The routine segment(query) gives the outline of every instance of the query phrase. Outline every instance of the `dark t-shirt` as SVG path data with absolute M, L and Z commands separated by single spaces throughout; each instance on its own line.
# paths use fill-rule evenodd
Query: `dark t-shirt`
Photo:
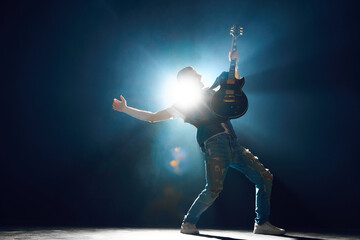
M 214 95 L 215 91 L 208 88 L 202 88 L 202 97 L 200 102 L 194 106 L 190 108 L 185 108 L 180 105 L 182 104 L 175 104 L 171 106 L 168 110 L 173 116 L 183 118 L 185 122 L 189 123 L 193 125 L 197 128 L 197 140 L 199 145 L 202 146 L 204 142 L 211 137 L 217 134 L 224 132 L 231 135 L 236 139 L 236 135 L 234 131 L 231 123 L 228 118 L 221 117 L 217 115 L 211 110 L 210 105 L 213 94 Z

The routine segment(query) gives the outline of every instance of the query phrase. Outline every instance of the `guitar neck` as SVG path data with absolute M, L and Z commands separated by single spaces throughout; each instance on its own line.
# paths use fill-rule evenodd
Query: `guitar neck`
M 236 63 L 236 59 L 232 59 L 230 62 L 229 74 L 228 79 L 230 80 L 235 79 L 235 73 Z M 232 42 L 232 51 L 236 51 L 237 49 L 237 37 L 233 37 Z

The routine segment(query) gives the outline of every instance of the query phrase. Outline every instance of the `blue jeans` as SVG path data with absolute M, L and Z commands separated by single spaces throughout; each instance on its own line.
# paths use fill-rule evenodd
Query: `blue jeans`
M 206 141 L 203 148 L 205 155 L 206 184 L 204 189 L 198 196 L 190 208 L 183 221 L 195 224 L 197 223 L 201 215 L 216 199 L 223 188 L 223 182 L 229 167 L 231 167 L 243 173 L 249 180 L 255 184 L 256 190 L 256 206 L 255 210 L 256 214 L 255 222 L 261 225 L 262 224 L 269 220 L 270 210 L 270 200 L 273 176 L 260 162 L 257 157 L 253 155 L 250 151 L 239 144 L 238 140 L 227 134 L 223 133 L 215 136 Z

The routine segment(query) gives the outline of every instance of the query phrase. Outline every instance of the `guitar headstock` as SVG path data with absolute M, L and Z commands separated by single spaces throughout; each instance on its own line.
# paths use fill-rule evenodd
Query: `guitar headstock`
M 241 35 L 243 35 L 243 27 L 242 27 L 238 25 L 234 24 L 231 28 L 230 31 L 230 35 L 231 35 L 236 38 L 240 36 Z

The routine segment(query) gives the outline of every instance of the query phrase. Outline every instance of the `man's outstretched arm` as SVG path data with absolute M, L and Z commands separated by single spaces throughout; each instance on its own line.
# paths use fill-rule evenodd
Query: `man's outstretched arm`
M 121 100 L 119 100 L 115 98 L 112 106 L 114 110 L 121 112 L 123 112 L 131 116 L 140 120 L 151 122 L 157 122 L 166 120 L 171 119 L 174 117 L 165 109 L 158 112 L 154 113 L 147 111 L 145 111 L 130 107 L 128 107 L 125 99 L 121 94 L 120 96 Z

